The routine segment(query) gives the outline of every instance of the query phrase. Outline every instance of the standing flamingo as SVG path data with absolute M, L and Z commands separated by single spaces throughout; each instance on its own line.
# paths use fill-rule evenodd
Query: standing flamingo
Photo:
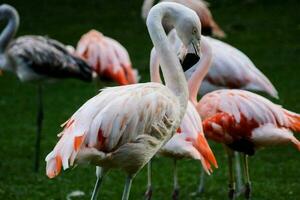
M 179 185 L 177 175 L 177 160 L 185 158 L 200 160 L 204 169 L 209 175 L 212 171 L 211 164 L 217 167 L 217 163 L 213 154 L 204 136 L 202 128 L 202 122 L 200 117 L 192 102 L 189 100 L 186 112 L 181 123 L 180 127 L 175 135 L 160 149 L 159 154 L 174 159 L 174 182 L 173 199 L 179 199 Z M 198 62 L 197 71 L 193 74 L 197 75 L 197 73 L 206 75 L 207 66 L 211 61 L 211 57 L 206 54 L 211 54 L 211 50 L 207 44 L 201 42 L 201 52 L 202 54 L 201 59 L 202 60 Z M 151 77 L 151 81 L 161 83 L 159 72 L 159 65 L 152 61 L 150 64 Z M 146 194 L 146 199 L 151 199 L 152 195 L 151 170 L 151 161 L 149 161 L 148 166 L 148 184 Z
M 287 110 L 273 103 L 267 99 L 256 94 L 246 91 L 233 89 L 231 90 L 227 89 L 219 90 L 206 94 L 198 103 L 197 98 L 197 94 L 205 73 L 196 73 L 198 69 L 188 82 L 190 99 L 196 106 L 198 112 L 203 120 L 203 129 L 206 137 L 220 143 L 224 144 L 227 148 L 229 167 L 229 198 L 234 200 L 235 186 L 232 163 L 233 159 L 233 151 L 237 151 L 243 153 L 243 161 L 245 180 L 245 195 L 246 199 L 250 199 L 251 195 L 251 187 L 248 164 L 248 155 L 253 155 L 258 148 L 265 147 L 270 145 L 292 143 L 300 152 L 300 143 L 293 135 L 292 131 L 300 132 L 300 115 Z M 205 70 L 210 67 L 208 61 Z
M 0 38 L 0 68 L 1 70 L 14 72 L 22 82 L 35 82 L 38 87 L 38 103 L 37 126 L 37 134 L 35 148 L 35 163 L 34 168 L 36 172 L 39 167 L 40 145 L 42 127 L 43 115 L 42 92 L 42 82 L 54 79 L 69 78 L 74 78 L 86 81 L 91 81 L 92 76 L 91 69 L 84 61 L 71 55 L 65 48 L 64 45 L 52 39 L 40 36 L 23 36 L 18 38 L 13 41 L 12 40 L 19 26 L 19 16 L 16 10 L 11 5 L 2 4 L 0 7 L 0 14 L 3 19 L 8 19 L 8 24 L 2 32 Z
M 232 170 L 232 151 L 237 151 L 243 153 L 244 174 L 246 183 L 245 186 L 245 197 L 250 200 L 251 194 L 251 187 L 248 164 L 248 155 L 253 155 L 258 148 L 271 145 L 291 143 L 295 145 L 298 150 L 300 150 L 300 143 L 293 135 L 292 131 L 300 132 L 300 115 L 289 111 L 256 94 L 247 91 L 239 90 L 228 90 L 224 89 L 213 92 L 206 95 L 200 100 L 197 106 L 197 109 L 203 120 L 203 126 L 206 137 L 220 143 L 225 144 L 228 150 L 229 172 L 229 195 L 230 199 L 234 199 L 235 188 L 234 177 Z
M 60 134 L 61 138 L 52 152 L 50 152 L 46 158 L 47 165 L 46 170 L 48 176 L 52 178 L 59 174 L 62 166 L 65 170 L 76 163 L 90 163 L 101 167 L 101 171 L 98 175 L 92 199 L 96 199 L 97 193 L 106 172 L 112 168 L 119 168 L 123 170 L 128 174 L 124 190 L 122 199 L 128 199 L 131 186 L 132 180 L 138 172 L 156 153 L 171 137 L 176 131 L 185 113 L 188 100 L 188 91 L 186 81 L 179 62 L 174 53 L 170 49 L 167 38 L 162 25 L 162 20 L 167 16 L 174 24 L 185 46 L 191 45 L 196 46 L 200 46 L 200 23 L 196 13 L 185 7 L 175 3 L 162 3 L 153 7 L 150 12 L 147 21 L 147 25 L 151 39 L 159 54 L 161 59 L 162 69 L 166 85 L 158 83 L 152 83 L 136 84 L 105 89 L 99 94 L 88 101 L 64 124 L 64 131 Z
M 116 81 L 121 85 L 133 84 L 138 82 L 138 75 L 137 70 L 132 69 L 132 65 L 127 51 L 120 43 L 113 39 L 103 35 L 103 34 L 95 30 L 91 30 L 82 36 L 78 43 L 76 48 L 75 55 L 79 56 L 87 61 L 89 65 L 93 67 L 95 72 L 101 77 L 110 78 Z
M 201 22 L 202 28 L 202 34 L 215 36 L 220 38 L 224 38 L 226 36 L 224 32 L 214 20 L 212 15 L 208 7 L 209 4 L 206 1 L 202 0 L 162 0 L 159 2 L 173 2 L 181 4 L 188 7 L 196 12 Z M 155 1 L 156 0 L 144 0 L 142 8 L 142 17 L 145 21 L 146 19 L 148 14 Z M 163 25 L 166 31 L 168 32 L 173 28 L 171 24 L 166 20 L 164 22 L 163 20 Z

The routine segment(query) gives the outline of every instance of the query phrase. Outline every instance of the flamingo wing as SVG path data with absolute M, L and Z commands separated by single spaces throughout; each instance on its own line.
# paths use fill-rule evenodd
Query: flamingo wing
M 273 103 L 267 99 L 251 92 L 240 90 L 219 90 L 205 95 L 199 102 L 197 108 L 201 116 L 204 120 L 203 125 L 205 134 L 210 138 L 216 141 L 229 144 L 242 140 L 247 143 L 248 140 L 255 145 L 261 143 L 261 132 L 267 130 L 264 136 L 270 138 L 276 137 L 287 130 L 300 132 L 300 115 L 289 111 Z M 281 134 L 282 139 L 286 139 L 288 134 Z M 279 130 L 272 135 L 270 134 L 275 128 Z M 277 140 L 280 142 L 284 142 L 284 140 Z M 266 145 L 269 143 L 263 143 Z
M 17 58 L 17 62 L 21 62 L 20 66 L 28 68 L 38 75 L 53 78 L 77 78 L 86 81 L 91 81 L 92 77 L 92 71 L 90 66 L 86 62 L 79 58 L 74 56 L 69 53 L 64 45 L 55 40 L 46 37 L 38 36 L 22 36 L 13 41 L 8 48 L 8 54 L 15 58 Z
M 175 126 L 175 124 L 179 124 L 178 120 L 179 112 L 179 102 L 172 92 L 163 85 L 156 83 L 148 83 L 144 84 L 138 84 L 104 89 L 101 93 L 86 102 L 64 125 L 64 130 L 60 135 L 61 137 L 54 149 L 46 158 L 47 166 L 47 176 L 52 177 L 58 175 L 62 167 L 66 169 L 73 165 L 75 160 L 79 163 L 84 162 L 91 162 L 97 158 L 112 152 L 114 152 L 130 143 L 139 143 L 140 138 L 147 137 L 153 138 L 151 145 L 153 146 L 158 145 L 156 141 L 164 137 L 167 130 L 166 127 Z M 86 154 L 83 152 L 89 152 L 87 156 L 79 156 Z M 127 150 L 129 155 L 131 149 Z M 160 147 L 156 147 L 156 152 L 159 148 Z M 149 150 L 146 154 L 153 151 Z M 175 133 L 176 127 L 173 127 Z

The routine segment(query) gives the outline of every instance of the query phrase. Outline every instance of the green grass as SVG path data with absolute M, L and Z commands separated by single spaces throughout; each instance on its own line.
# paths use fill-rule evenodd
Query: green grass
M 45 104 L 45 116 L 42 143 L 41 169 L 39 173 L 33 173 L 33 163 L 35 132 L 36 100 L 36 89 L 34 85 L 20 83 L 14 75 L 6 73 L 0 80 L 0 195 L 0 199 L 65 199 L 66 195 L 74 190 L 83 190 L 86 194 L 82 199 L 89 199 L 95 179 L 94 172 L 94 167 L 88 166 L 77 167 L 62 173 L 59 177 L 49 180 L 45 175 L 45 167 L 44 158 L 51 150 L 57 141 L 56 134 L 60 132 L 59 125 L 67 119 L 78 107 L 95 94 L 95 84 L 87 84 L 72 80 L 63 81 L 45 86 L 44 94 Z M 272 81 L 279 91 L 280 99 L 279 103 L 294 111 L 300 112 L 300 91 L 299 87 L 300 57 L 300 45 L 299 41 L 300 29 L 299 1 L 262 0 L 244 1 L 233 0 L 211 1 L 211 9 L 216 19 L 229 35 L 225 40 L 245 52 Z M 142 82 L 149 81 L 148 64 L 149 52 L 152 46 L 146 28 L 140 16 L 141 0 L 120 1 L 116 0 L 91 0 L 87 1 L 77 0 L 33 0 L 29 1 L 19 0 L 5 1 L 16 7 L 21 15 L 21 24 L 18 35 L 31 34 L 48 35 L 65 43 L 75 45 L 81 35 L 93 27 L 118 40 L 128 49 L 135 67 L 139 69 L 142 76 Z M 250 161 L 250 166 L 253 189 L 253 199 L 300 199 L 300 183 L 298 175 L 300 165 L 299 158 L 299 152 L 290 146 L 268 148 L 258 152 Z M 227 193 L 227 163 L 223 148 L 217 144 L 212 144 L 220 167 L 207 181 L 205 194 L 201 199 L 226 199 Z M 170 199 L 172 190 L 172 161 L 164 158 L 156 158 L 153 164 L 153 180 L 154 190 L 153 199 Z M 189 193 L 195 190 L 198 182 L 199 162 L 185 160 L 179 163 L 179 180 L 181 187 L 180 199 L 200 199 L 189 197 Z M 118 171 L 112 171 L 105 180 L 101 194 L 102 199 L 121 199 L 125 175 Z M 146 171 L 144 168 L 136 178 L 133 184 L 130 199 L 141 199 L 146 185 Z M 102 82 L 103 87 L 111 84 Z

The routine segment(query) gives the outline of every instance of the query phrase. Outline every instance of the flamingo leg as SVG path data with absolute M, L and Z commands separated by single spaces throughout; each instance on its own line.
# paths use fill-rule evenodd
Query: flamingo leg
M 242 186 L 243 184 L 241 172 L 240 154 L 239 153 L 235 151 L 234 154 L 235 160 L 235 164 L 236 180 L 236 189 L 238 192 L 239 194 L 241 190 L 242 192 Z
M 128 200 L 131 188 L 133 178 L 135 177 L 131 175 L 128 175 L 126 179 L 125 185 L 122 197 L 122 200 Z
M 96 200 L 97 198 L 98 192 L 101 186 L 103 179 L 107 172 L 107 171 L 102 168 L 97 166 L 96 169 L 96 174 L 97 178 L 93 191 L 91 198 L 91 200 Z
M 177 161 L 178 160 L 174 159 L 174 187 L 173 194 L 172 196 L 173 200 L 178 200 L 179 198 L 179 185 L 178 181 L 177 168 Z
M 200 178 L 199 185 L 197 189 L 198 190 L 192 193 L 191 192 L 191 196 L 199 196 L 204 192 L 205 178 L 205 172 L 203 168 L 201 168 Z
M 248 200 L 252 199 L 251 198 L 251 185 L 249 172 L 248 159 L 248 155 L 244 154 L 243 157 L 243 165 L 244 169 L 245 183 L 245 191 L 244 189 L 245 194 L 245 198 Z
M 36 135 L 35 150 L 34 172 L 38 172 L 39 168 L 40 150 L 41 137 L 42 127 L 43 117 L 44 119 L 43 106 L 42 89 L 42 87 L 39 83 L 37 93 L 38 99 L 37 118 L 37 131 Z
M 150 160 L 147 165 L 147 173 L 148 181 L 147 190 L 145 194 L 145 198 L 146 200 L 150 200 L 152 197 L 152 164 L 151 160 Z
M 228 148 L 226 148 L 228 157 L 228 161 L 229 183 L 228 187 L 229 191 L 228 192 L 228 196 L 230 200 L 234 200 L 235 198 L 235 190 L 236 188 L 234 175 L 233 170 L 233 162 L 234 154 L 232 150 Z

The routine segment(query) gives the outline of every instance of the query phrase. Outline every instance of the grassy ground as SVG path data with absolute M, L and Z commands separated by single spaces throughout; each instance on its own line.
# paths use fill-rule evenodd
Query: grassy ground
M 87 194 L 81 199 L 89 199 L 93 184 L 95 179 L 93 167 L 85 166 L 67 171 L 55 179 L 49 180 L 45 175 L 45 169 L 44 158 L 53 147 L 57 140 L 56 135 L 60 130 L 59 124 L 63 122 L 83 103 L 95 94 L 95 84 L 86 84 L 71 80 L 46 85 L 44 89 L 45 109 L 46 114 L 44 123 L 41 160 L 42 166 L 39 173 L 33 173 L 33 163 L 35 132 L 36 98 L 36 86 L 29 84 L 22 84 L 12 74 L 5 74 L 0 80 L 0 184 L 0 199 L 64 199 L 69 192 L 80 189 Z M 279 102 L 289 109 L 300 112 L 299 66 L 300 62 L 300 46 L 299 39 L 300 29 L 299 2 L 295 0 L 282 1 L 278 0 L 241 0 L 226 0 L 218 1 L 211 1 L 211 8 L 216 19 L 229 35 L 226 41 L 243 50 L 272 81 L 279 91 L 281 98 Z M 116 0 L 91 0 L 87 1 L 75 0 L 33 0 L 29 1 L 19 0 L 5 1 L 16 7 L 21 15 L 21 26 L 17 35 L 32 34 L 48 35 L 65 43 L 75 45 L 81 35 L 93 27 L 118 40 L 128 49 L 135 67 L 139 69 L 142 76 L 142 82 L 149 80 L 148 67 L 148 60 L 151 43 L 144 24 L 140 17 L 141 0 L 120 1 Z M 300 199 L 300 182 L 298 176 L 300 166 L 299 153 L 291 146 L 269 148 L 259 152 L 250 161 L 250 165 L 253 188 L 253 199 Z M 183 160 L 179 165 L 179 180 L 181 187 L 180 199 L 226 199 L 227 179 L 227 164 L 223 149 L 220 145 L 212 144 L 214 151 L 219 163 L 219 168 L 208 180 L 205 194 L 200 198 L 192 198 L 188 195 L 196 188 L 200 164 L 194 161 Z M 153 168 L 154 199 L 170 199 L 172 188 L 172 164 L 171 160 L 161 158 L 154 161 Z M 120 199 L 125 176 L 120 171 L 112 171 L 105 181 L 101 193 L 102 199 Z M 146 185 L 146 171 L 144 168 L 135 179 L 132 190 L 131 199 L 141 199 Z M 112 84 L 103 82 L 103 87 Z

